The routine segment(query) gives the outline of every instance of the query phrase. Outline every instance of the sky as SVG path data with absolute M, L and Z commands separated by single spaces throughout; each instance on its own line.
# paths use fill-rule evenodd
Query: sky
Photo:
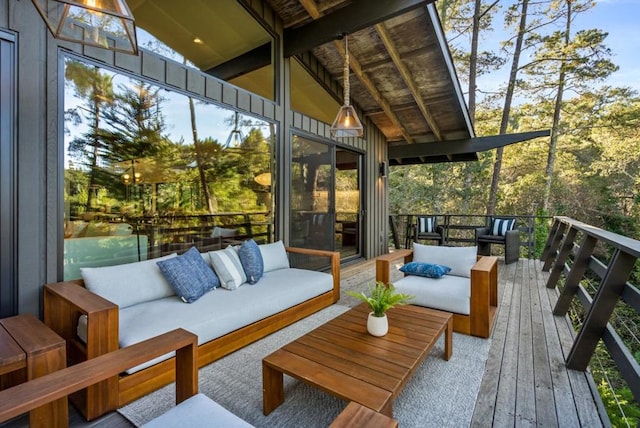
M 640 0 L 596 0 L 596 6 L 588 11 L 578 15 L 573 25 L 574 30 L 597 28 L 608 33 L 605 43 L 612 53 L 610 60 L 615 64 L 619 66 L 619 70 L 611 75 L 603 84 L 614 86 L 627 86 L 640 92 Z M 478 88 L 484 91 L 493 91 L 500 85 L 505 86 L 507 82 L 510 62 L 500 70 L 478 78 Z M 509 33 L 504 30 L 502 18 L 494 20 L 494 33 L 488 37 L 484 37 L 480 44 L 480 50 L 497 50 L 499 42 L 509 37 Z M 504 9 L 515 0 L 501 0 L 500 3 Z M 466 92 L 466 84 L 462 83 L 463 87 Z

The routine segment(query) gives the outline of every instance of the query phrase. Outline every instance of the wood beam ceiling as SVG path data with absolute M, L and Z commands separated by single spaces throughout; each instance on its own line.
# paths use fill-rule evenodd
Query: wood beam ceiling
M 426 122 L 431 129 L 437 140 L 442 140 L 442 135 L 438 125 L 431 112 L 425 104 L 418 88 L 410 72 L 405 64 L 402 60 L 386 28 L 383 23 L 375 25 L 375 27 L 388 52 L 415 101 Z
M 317 18 L 312 22 L 303 26 L 285 30 L 284 39 L 284 56 L 289 57 L 312 49 L 317 46 L 330 42 L 342 34 L 355 32 L 372 26 L 430 3 L 436 0 L 402 0 L 386 1 L 355 0 L 339 10 L 339 13 L 333 13 Z M 319 13 L 317 4 L 306 10 L 311 14 L 310 10 L 314 10 Z M 309 2 L 314 0 L 306 0 L 300 3 L 306 8 Z
M 392 109 L 389 103 L 378 90 L 375 85 L 362 69 L 362 67 L 352 53 L 349 57 L 349 64 L 351 69 L 376 101 L 393 124 L 397 126 L 407 143 L 412 143 L 413 139 Z M 314 0 L 300 0 L 300 3 L 314 20 L 320 19 L 321 14 Z M 343 62 L 346 54 L 343 44 L 334 39 L 334 44 L 341 56 Z M 420 3 L 428 3 L 424 1 Z

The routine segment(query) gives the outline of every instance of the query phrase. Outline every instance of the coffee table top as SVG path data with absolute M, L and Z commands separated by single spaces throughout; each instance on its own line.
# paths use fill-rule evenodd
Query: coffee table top
M 410 305 L 397 307 L 387 312 L 389 323 L 389 333 L 382 337 L 374 337 L 367 333 L 366 324 L 369 309 L 364 302 L 269 355 L 263 361 L 263 365 L 301 380 L 342 399 L 359 403 L 376 411 L 390 415 L 394 400 L 448 326 L 451 332 L 452 315 L 446 312 Z

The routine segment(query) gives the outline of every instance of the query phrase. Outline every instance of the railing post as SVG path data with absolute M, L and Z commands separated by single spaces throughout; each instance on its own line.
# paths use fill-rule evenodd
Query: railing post
M 559 253 L 547 282 L 546 287 L 549 288 L 555 288 L 559 279 L 561 275 L 564 270 L 564 266 L 573 248 L 574 242 L 578 231 L 575 227 L 570 227 L 562 245 Z
M 567 276 L 564 287 L 553 310 L 553 314 L 563 316 L 568 312 L 573 297 L 578 291 L 580 281 L 583 277 L 589 265 L 593 251 L 597 242 L 596 238 L 586 235 L 572 265 L 571 269 Z
M 558 219 L 554 219 L 553 223 L 546 241 L 545 246 L 541 255 L 540 260 L 544 262 L 547 258 L 549 254 L 550 248 L 558 228 L 560 224 L 560 222 Z
M 544 272 L 548 272 L 555 257 L 559 246 L 562 240 L 567 224 L 556 219 L 556 222 L 559 222 L 554 234 L 549 236 L 550 240 L 547 245 L 548 247 L 546 257 L 544 260 L 544 264 L 542 269 Z
M 616 249 L 602 281 L 575 341 L 567 358 L 567 368 L 583 371 L 587 368 L 590 360 L 620 297 L 636 261 L 636 257 Z

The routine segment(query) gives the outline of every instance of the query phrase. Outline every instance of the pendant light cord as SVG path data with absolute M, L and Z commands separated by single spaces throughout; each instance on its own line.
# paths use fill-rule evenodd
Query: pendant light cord
M 350 104 L 350 100 L 349 95 L 350 91 L 349 72 L 349 60 L 348 39 L 348 35 L 346 34 L 344 35 L 345 51 L 345 58 L 343 74 L 344 88 L 344 105 L 347 106 Z

